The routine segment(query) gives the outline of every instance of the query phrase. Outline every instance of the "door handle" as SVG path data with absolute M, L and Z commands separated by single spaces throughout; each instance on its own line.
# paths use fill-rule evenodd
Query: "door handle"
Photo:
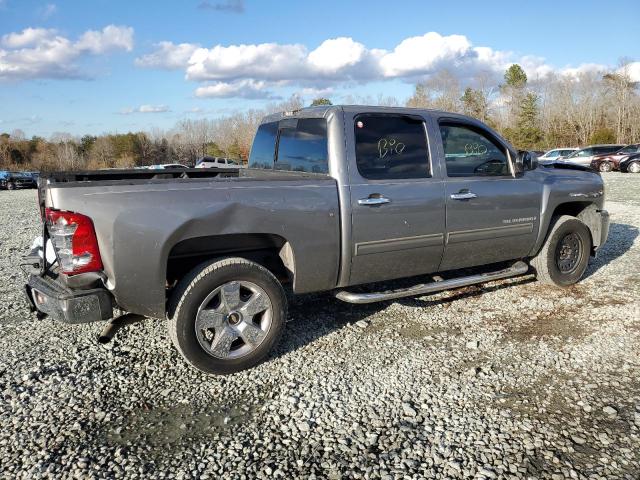
M 359 205 L 368 206 L 375 206 L 390 203 L 391 201 L 390 199 L 380 195 L 374 194 L 366 198 L 361 199 L 357 200 Z
M 463 192 L 455 193 L 450 195 L 450 198 L 456 200 L 466 200 L 470 199 L 477 198 L 477 195 L 475 193 L 467 191 L 468 192 Z

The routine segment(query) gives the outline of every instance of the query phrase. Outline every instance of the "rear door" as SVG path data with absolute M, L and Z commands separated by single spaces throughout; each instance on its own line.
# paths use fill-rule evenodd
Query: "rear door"
M 446 243 L 440 271 L 486 264 L 525 257 L 533 247 L 538 229 L 541 197 L 541 183 L 534 172 L 515 175 L 512 160 L 516 156 L 499 138 L 479 124 L 464 121 L 441 118 L 438 124 L 440 135 L 438 141 L 439 150 L 445 161 Z
M 437 269 L 443 252 L 444 230 L 444 192 L 441 176 L 432 167 L 432 156 L 424 117 L 394 113 L 370 113 L 358 114 L 344 111 L 348 155 L 352 234 L 352 260 L 349 284 L 372 282 L 432 272 Z

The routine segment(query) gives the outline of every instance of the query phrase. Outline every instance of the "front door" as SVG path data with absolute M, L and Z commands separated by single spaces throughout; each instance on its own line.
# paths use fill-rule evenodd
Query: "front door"
M 352 217 L 352 260 L 349 284 L 365 283 L 432 272 L 437 269 L 442 256 L 444 240 L 444 189 L 441 177 L 433 175 L 429 144 L 426 132 L 425 120 L 421 116 L 382 113 L 354 115 L 345 111 L 345 124 L 349 155 L 350 198 Z
M 532 172 L 515 175 L 511 159 L 515 155 L 492 133 L 478 125 L 459 121 L 441 120 L 439 124 L 441 147 L 440 153 L 444 155 L 445 173 L 446 224 L 447 228 L 445 249 L 440 270 L 446 270 L 486 264 L 525 257 L 532 248 L 537 236 L 541 204 L 541 182 L 532 178 Z

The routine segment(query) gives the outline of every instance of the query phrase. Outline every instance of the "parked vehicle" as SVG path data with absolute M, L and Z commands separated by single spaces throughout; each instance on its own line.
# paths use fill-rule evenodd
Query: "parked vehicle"
M 139 316 L 167 318 L 170 336 L 176 348 L 190 364 L 207 373 L 232 373 L 258 364 L 280 338 L 288 312 L 284 284 L 296 294 L 330 290 L 341 301 L 359 304 L 390 300 L 525 274 L 532 268 L 541 282 L 563 287 L 577 283 L 585 271 L 589 258 L 606 242 L 610 219 L 604 208 L 603 181 L 598 173 L 576 165 L 553 163 L 538 168 L 536 155 L 517 151 L 487 125 L 463 115 L 430 110 L 357 106 L 322 106 L 266 116 L 256 132 L 247 170 L 194 169 L 164 173 L 143 170 L 53 173 L 40 183 L 40 207 L 46 223 L 45 236 L 27 259 L 34 267 L 25 292 L 34 310 L 70 324 L 111 319 L 115 307 L 130 313 L 109 322 L 102 336 L 108 340 L 117 328 Z M 388 291 L 350 287 L 440 271 L 446 279 Z M 473 267 L 482 268 L 476 275 L 450 273 Z M 55 249 L 57 264 L 44 252 L 49 244 Z
M 594 156 L 591 162 L 591 168 L 603 172 L 608 172 L 614 170 L 618 170 L 620 162 L 629 156 L 640 152 L 640 144 L 630 144 L 611 154 L 598 155 Z
M 565 157 L 563 156 L 558 159 L 567 162 L 589 167 L 595 155 L 611 154 L 622 148 L 625 145 L 593 145 L 580 149 Z
M 37 188 L 37 179 L 29 172 L 0 172 L 0 189 L 12 190 L 30 188 Z
M 209 157 L 205 156 L 197 160 L 195 167 L 198 168 L 243 168 L 238 162 L 231 159 L 218 157 Z
M 185 169 L 190 168 L 187 166 L 182 164 L 176 163 L 172 163 L 168 164 L 165 164 L 151 165 L 145 168 L 152 169 Z
M 548 151 L 539 157 L 539 161 L 542 162 L 553 161 L 557 160 L 561 157 L 565 157 L 569 155 L 578 150 L 577 148 L 566 147 L 564 148 L 558 148 Z
M 634 154 L 627 157 L 619 163 L 619 170 L 624 173 L 640 173 L 640 153 Z

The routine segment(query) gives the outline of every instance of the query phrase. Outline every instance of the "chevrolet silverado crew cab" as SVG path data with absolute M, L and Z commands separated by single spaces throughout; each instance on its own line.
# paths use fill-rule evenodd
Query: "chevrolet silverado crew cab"
M 538 166 L 535 155 L 517 151 L 484 123 L 462 115 L 430 110 L 357 106 L 322 106 L 266 116 L 256 132 L 247 169 L 119 170 L 42 174 L 38 190 L 44 226 L 43 235 L 28 258 L 32 270 L 25 291 L 34 311 L 64 322 L 75 323 L 114 319 L 114 312 L 127 312 L 119 320 L 140 317 L 166 318 L 174 346 L 190 364 L 207 373 L 230 373 L 255 365 L 266 357 L 281 336 L 287 313 L 286 287 L 296 294 L 329 291 L 345 302 L 365 303 L 423 294 L 527 273 L 532 268 L 540 281 L 562 287 L 576 283 L 584 273 L 589 259 L 607 239 L 609 219 L 604 207 L 603 181 L 596 171 L 561 163 Z M 385 291 L 364 284 L 437 273 L 445 279 Z M 118 317 L 107 324 L 107 329 L 118 327 Z

